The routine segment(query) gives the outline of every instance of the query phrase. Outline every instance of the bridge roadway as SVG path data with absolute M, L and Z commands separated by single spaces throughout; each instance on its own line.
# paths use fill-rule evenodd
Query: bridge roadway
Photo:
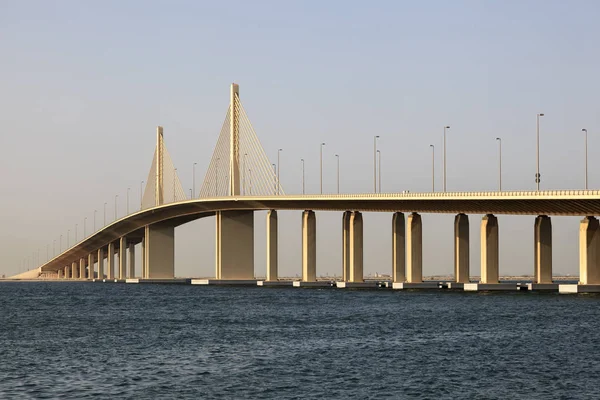
M 567 216 L 589 216 L 600 215 L 600 190 L 568 190 L 558 191 L 484 192 L 373 194 L 351 194 L 248 196 L 232 196 L 213 198 L 205 198 L 176 202 L 142 210 L 126 216 L 111 223 L 69 248 L 40 267 L 39 272 L 59 271 L 77 260 L 82 260 L 100 249 L 126 236 L 128 245 L 142 242 L 145 226 L 164 226 L 175 227 L 190 221 L 224 212 L 238 210 L 250 211 L 269 210 L 304 210 L 378 212 L 440 213 L 462 214 L 489 214 Z

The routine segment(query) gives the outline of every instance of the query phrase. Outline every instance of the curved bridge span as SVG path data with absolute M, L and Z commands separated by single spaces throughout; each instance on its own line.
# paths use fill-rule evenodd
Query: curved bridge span
M 104 249 L 103 253 L 120 250 L 118 244 L 109 250 L 112 243 L 117 243 L 125 237 L 127 245 L 134 245 L 143 242 L 148 230 L 153 228 L 170 229 L 193 220 L 222 213 L 241 212 L 251 213 L 262 210 L 311 210 L 349 212 L 438 213 L 491 215 L 496 214 L 547 216 L 557 215 L 568 216 L 583 216 L 600 215 L 600 191 L 542 191 L 540 192 L 469 192 L 447 193 L 363 194 L 341 195 L 293 195 L 217 197 L 175 202 L 142 210 L 115 221 L 89 236 L 41 266 L 40 272 L 60 271 L 76 263 L 79 270 L 80 260 L 85 260 L 85 267 L 89 269 L 90 253 L 96 263 L 98 250 Z M 109 265 L 108 277 L 113 278 L 111 271 L 113 265 Z M 147 278 L 151 278 L 151 272 L 145 267 Z M 105 256 L 110 260 L 110 254 Z

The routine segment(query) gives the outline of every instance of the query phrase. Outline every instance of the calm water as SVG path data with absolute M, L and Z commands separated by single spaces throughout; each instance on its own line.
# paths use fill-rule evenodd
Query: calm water
M 598 398 L 600 381 L 600 296 L 522 293 L 478 294 L 425 292 L 202 287 L 196 286 L 123 285 L 79 283 L 0 283 L 0 398 L 116 398 L 265 399 L 300 398 L 340 399 L 353 398 Z

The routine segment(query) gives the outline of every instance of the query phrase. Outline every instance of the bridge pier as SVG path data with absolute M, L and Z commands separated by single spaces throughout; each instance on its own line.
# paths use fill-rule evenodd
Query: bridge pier
M 84 258 L 80 258 L 79 265 L 79 271 L 78 278 L 81 279 L 85 279 L 86 263 L 86 259 Z
M 144 230 L 144 238 L 143 247 L 146 279 L 170 279 L 174 278 L 174 226 L 155 224 L 146 226 Z
M 78 277 L 78 267 L 77 262 L 72 262 L 71 265 L 71 274 L 70 272 L 71 279 L 77 279 Z
M 64 269 L 64 278 L 66 279 L 70 279 L 71 275 L 70 274 L 70 266 L 65 266 Z
M 94 279 L 94 254 L 92 253 L 91 252 L 88 256 L 88 279 Z
M 461 213 L 455 216 L 454 225 L 454 266 L 455 282 L 460 283 L 470 283 L 470 249 L 469 226 L 469 222 L 468 215 Z
M 405 218 L 403 212 L 394 212 L 392 219 L 392 274 L 393 282 L 404 282 L 406 279 L 406 263 L 405 256 L 406 258 L 405 237 L 406 236 L 405 229 Z
M 487 214 L 482 218 L 481 227 L 481 284 L 487 284 L 498 283 L 499 275 L 499 242 L 497 217 L 492 214 Z
M 278 277 L 278 219 L 276 210 L 269 210 L 267 214 L 266 223 L 267 239 L 266 244 L 267 248 L 266 267 L 266 281 L 277 281 Z
M 98 261 L 98 273 L 97 275 L 98 279 L 104 279 L 104 263 L 105 253 L 104 248 L 100 248 L 99 250 L 98 248 L 98 257 L 97 255 Z
M 302 281 L 307 282 L 316 282 L 316 219 L 314 211 L 310 210 L 305 210 L 302 215 Z
M 579 284 L 583 285 L 600 284 L 600 225 L 598 219 L 592 216 L 588 216 L 580 221 L 579 238 L 580 268 L 580 277 Z
M 539 284 L 546 283 L 552 283 L 552 231 L 551 218 L 545 215 L 541 215 L 535 218 L 534 229 L 534 282 Z
M 345 282 L 349 281 L 350 273 L 350 220 L 352 213 L 351 211 L 345 211 L 342 216 L 342 281 Z
M 216 279 L 227 280 L 250 280 L 254 279 L 254 211 L 218 211 L 216 214 Z
M 61 269 L 60 269 L 57 271 L 58 279 L 63 279 L 64 277 L 64 271 Z
M 127 265 L 127 250 L 128 250 L 126 237 L 121 237 L 119 240 L 119 248 L 118 252 L 119 256 L 119 270 L 118 279 L 126 279 Z
M 131 242 L 128 246 L 129 252 L 129 269 L 128 278 L 135 278 L 135 244 Z
M 107 255 L 107 279 L 114 279 L 115 275 L 115 253 L 116 251 L 115 246 L 115 242 L 111 242 L 108 244 Z
M 364 282 L 363 269 L 363 263 L 364 259 L 363 254 L 363 224 L 362 213 L 355 211 L 351 213 L 349 224 L 349 248 L 350 259 L 349 282 Z
M 406 259 L 407 266 L 406 277 L 408 283 L 418 283 L 422 282 L 422 222 L 421 215 L 413 211 L 407 218 Z

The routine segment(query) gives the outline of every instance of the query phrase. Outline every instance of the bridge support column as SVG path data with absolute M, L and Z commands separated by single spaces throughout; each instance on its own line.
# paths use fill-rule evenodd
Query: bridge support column
M 107 279 L 114 279 L 115 277 L 115 253 L 116 251 L 114 242 L 112 242 L 108 244 L 107 255 Z
M 65 279 L 69 279 L 70 277 L 70 266 L 65 266 L 64 269 L 64 277 Z
M 100 280 L 104 279 L 104 263 L 105 253 L 103 248 L 99 248 L 101 249 L 98 249 L 98 256 L 97 254 L 98 262 L 98 272 L 97 276 Z
M 407 283 L 417 283 L 422 282 L 422 221 L 421 217 L 418 213 L 414 212 L 408 217 L 407 226 L 407 236 L 406 240 L 407 252 L 406 256 L 407 258 Z
M 143 237 L 141 243 L 141 258 L 142 256 L 141 265 L 141 276 L 144 280 L 145 279 L 149 276 L 148 275 L 146 267 L 146 244 L 145 237 Z
M 129 252 L 129 269 L 128 278 L 135 278 L 135 244 L 131 242 L 128 246 Z
M 600 284 L 600 225 L 598 219 L 592 216 L 587 216 L 580 222 L 579 237 L 580 269 L 580 277 L 579 284 Z
M 344 211 L 342 218 L 342 280 L 345 282 L 349 281 L 350 277 L 350 261 L 351 257 L 350 252 L 350 221 L 352 213 L 351 211 Z
M 312 282 L 316 281 L 316 219 L 314 211 L 310 210 L 305 210 L 302 215 L 302 281 L 308 282 Z
M 363 263 L 364 259 L 363 254 L 363 226 L 362 213 L 355 211 L 351 214 L 349 223 L 350 227 L 349 237 L 350 235 L 350 267 L 349 282 L 363 282 L 364 279 L 363 274 Z
M 94 254 L 92 253 L 91 252 L 88 256 L 88 279 L 94 279 Z
M 498 224 L 497 217 L 492 214 L 487 214 L 482 218 L 481 227 L 481 283 L 488 284 L 498 283 L 499 275 L 499 245 Z
M 144 253 L 145 270 L 147 279 L 170 279 L 174 278 L 174 264 L 175 260 L 174 247 L 174 226 L 155 224 L 145 226 Z
M 78 278 L 81 279 L 85 279 L 86 269 L 86 260 L 85 258 L 81 258 L 79 262 L 79 271 Z
M 267 253 L 266 262 L 267 266 L 266 271 L 266 281 L 276 281 L 278 278 L 278 219 L 276 210 L 269 210 L 267 214 L 266 224 L 267 236 Z
M 63 279 L 64 277 L 64 271 L 61 269 L 60 269 L 57 271 L 58 279 Z
M 392 274 L 393 282 L 404 282 L 406 279 L 406 271 L 405 258 L 406 254 L 405 243 L 405 215 L 401 212 L 394 212 L 392 219 Z
M 551 218 L 545 215 L 541 215 L 536 217 L 534 225 L 534 273 L 535 277 L 534 281 L 537 283 L 552 283 L 552 231 Z
M 72 262 L 71 267 L 71 279 L 77 279 L 78 277 L 78 263 L 76 262 Z
M 127 241 L 126 237 L 121 237 L 119 241 L 119 270 L 118 279 L 126 279 L 127 265 Z
M 470 273 L 469 275 L 470 265 L 470 255 L 469 224 L 468 215 L 462 213 L 455 215 L 454 226 L 454 264 L 455 282 L 462 283 L 469 283 Z
M 218 211 L 216 214 L 216 279 L 229 280 L 250 280 L 254 279 L 254 211 Z

